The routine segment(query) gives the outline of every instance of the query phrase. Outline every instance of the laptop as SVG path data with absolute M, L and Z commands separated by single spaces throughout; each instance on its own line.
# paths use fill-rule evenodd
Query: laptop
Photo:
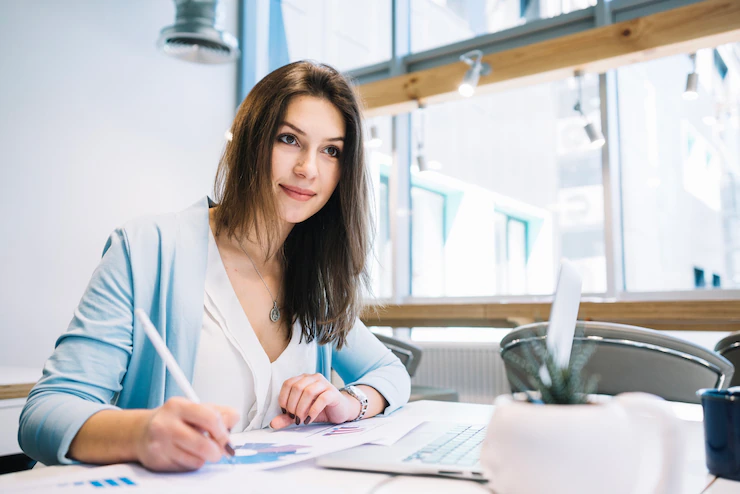
M 433 421 L 426 421 L 391 446 L 365 445 L 318 457 L 317 465 L 329 468 L 384 472 L 404 474 L 431 475 L 486 481 L 479 461 L 481 448 L 486 432 L 486 424 L 474 424 Z M 551 310 L 547 339 L 548 347 L 557 359 L 569 360 L 581 294 L 581 276 L 571 262 L 563 260 L 560 267 L 559 277 Z

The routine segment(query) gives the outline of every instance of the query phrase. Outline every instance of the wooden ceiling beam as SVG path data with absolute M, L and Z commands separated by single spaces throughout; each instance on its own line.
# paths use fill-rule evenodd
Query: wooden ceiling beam
M 490 64 L 493 70 L 489 75 L 481 77 L 476 93 L 478 95 L 529 85 L 564 79 L 572 75 L 575 70 L 598 73 L 624 66 L 673 55 L 693 52 L 727 43 L 740 41 L 740 0 L 706 0 L 694 4 L 516 48 L 485 55 L 483 61 Z M 396 114 L 411 111 L 420 103 L 431 104 L 462 98 L 456 90 L 469 66 L 463 62 L 453 63 L 360 85 L 358 89 L 364 102 L 367 116 Z

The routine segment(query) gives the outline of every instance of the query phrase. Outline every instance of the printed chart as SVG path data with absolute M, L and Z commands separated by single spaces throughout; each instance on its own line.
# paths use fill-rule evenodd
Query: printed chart
M 97 489 L 119 487 L 130 487 L 137 486 L 136 482 L 128 477 L 119 477 L 115 478 L 105 478 L 80 481 L 69 483 L 64 483 L 58 484 L 58 487 L 63 488 L 75 488 L 92 487 Z
M 296 445 L 290 444 L 280 445 L 273 443 L 246 443 L 235 448 L 236 454 L 232 461 L 237 464 L 252 464 L 277 462 L 293 456 L 299 457 L 306 454 L 301 452 L 301 450 L 307 451 L 311 447 L 306 445 Z M 222 459 L 221 463 L 229 463 Z

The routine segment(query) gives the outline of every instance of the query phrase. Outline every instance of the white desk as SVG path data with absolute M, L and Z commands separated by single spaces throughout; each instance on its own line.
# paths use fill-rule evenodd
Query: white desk
M 320 469 L 310 460 L 294 465 L 268 471 L 269 479 L 265 486 L 270 492 L 300 492 L 398 494 L 411 492 L 468 494 L 489 492 L 483 484 L 472 482 L 430 477 L 393 476 L 385 474 Z M 708 474 L 705 466 L 701 407 L 697 405 L 673 404 L 674 409 L 684 424 L 687 446 L 686 462 L 680 473 L 684 476 L 683 491 L 687 494 L 727 494 L 740 492 L 740 483 L 719 479 L 713 483 L 714 478 Z M 493 410 L 493 406 L 444 402 L 419 401 L 409 404 L 397 413 L 422 417 L 431 420 L 448 420 L 485 423 L 489 420 Z M 0 491 L 25 480 L 48 478 L 88 467 L 80 466 L 38 468 L 30 471 L 0 476 Z

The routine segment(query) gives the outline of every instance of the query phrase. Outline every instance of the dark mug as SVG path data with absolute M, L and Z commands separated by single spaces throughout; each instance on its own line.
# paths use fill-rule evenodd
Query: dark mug
M 735 480 L 740 480 L 740 385 L 729 389 L 702 389 L 696 392 L 701 399 L 704 416 L 704 430 L 706 458 L 706 464 L 710 473 L 719 477 Z

